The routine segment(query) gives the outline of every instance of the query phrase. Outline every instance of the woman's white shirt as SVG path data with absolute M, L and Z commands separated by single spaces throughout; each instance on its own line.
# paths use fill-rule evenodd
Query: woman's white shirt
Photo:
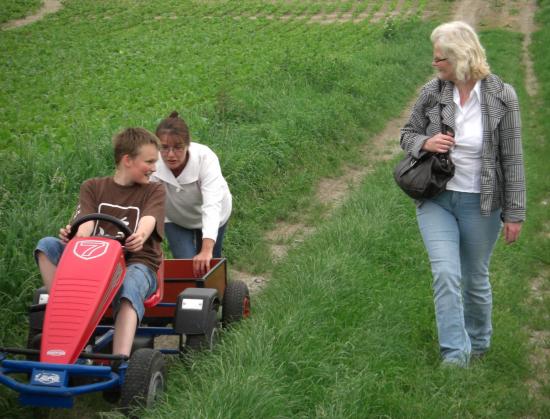
M 455 145 L 452 150 L 451 157 L 455 165 L 455 175 L 448 183 L 446 189 L 463 192 L 480 193 L 480 184 L 482 141 L 483 130 L 482 123 L 480 96 L 481 92 L 481 82 L 477 81 L 467 101 L 461 107 L 459 93 L 457 87 L 454 87 L 453 96 L 453 100 L 455 104 Z
M 216 241 L 218 229 L 228 221 L 232 208 L 232 197 L 227 184 L 222 174 L 218 158 L 210 148 L 202 144 L 191 142 L 188 151 L 188 160 L 184 169 L 176 179 L 171 170 L 165 165 L 160 155 L 157 164 L 157 171 L 151 176 L 151 181 L 162 181 L 166 188 L 166 222 L 172 222 L 188 229 L 202 229 L 203 238 L 208 238 Z

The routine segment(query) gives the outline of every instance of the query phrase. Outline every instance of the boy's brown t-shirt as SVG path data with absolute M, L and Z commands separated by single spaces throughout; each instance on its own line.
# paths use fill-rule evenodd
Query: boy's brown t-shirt
M 162 259 L 162 252 L 161 245 L 164 232 L 164 220 L 165 190 L 161 183 L 152 182 L 147 184 L 136 184 L 129 186 L 123 186 L 116 183 L 111 176 L 86 180 L 81 186 L 79 204 L 74 219 L 93 213 L 107 214 L 116 217 L 125 223 L 132 232 L 136 231 L 139 220 L 144 216 L 153 216 L 156 221 L 155 229 L 144 244 L 142 250 L 135 252 L 128 252 L 126 256 L 127 264 L 142 263 L 149 267 L 155 272 L 157 271 Z M 104 221 L 97 221 L 94 228 L 93 235 L 108 234 L 114 236 L 123 236 L 122 232 L 114 224 Z

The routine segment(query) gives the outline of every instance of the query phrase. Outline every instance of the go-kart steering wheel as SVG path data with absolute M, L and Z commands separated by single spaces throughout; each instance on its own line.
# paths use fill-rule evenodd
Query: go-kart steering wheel
M 129 228 L 124 222 L 117 218 L 113 216 L 106 214 L 96 213 L 92 213 L 83 216 L 75 221 L 72 225 L 68 234 L 68 240 L 72 239 L 76 234 L 80 225 L 91 220 L 96 221 L 100 220 L 109 222 L 119 228 L 122 233 L 123 233 L 124 237 L 115 237 L 108 235 L 103 235 L 103 237 L 111 238 L 117 240 L 123 245 L 128 237 L 132 235 L 132 232 Z

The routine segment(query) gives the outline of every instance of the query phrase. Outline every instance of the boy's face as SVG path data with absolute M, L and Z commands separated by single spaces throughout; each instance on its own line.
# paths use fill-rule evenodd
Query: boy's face
M 141 147 L 137 156 L 128 159 L 128 165 L 127 167 L 130 180 L 139 184 L 145 184 L 149 183 L 149 178 L 156 170 L 156 163 L 158 159 L 158 150 L 156 146 L 152 144 L 146 144 Z

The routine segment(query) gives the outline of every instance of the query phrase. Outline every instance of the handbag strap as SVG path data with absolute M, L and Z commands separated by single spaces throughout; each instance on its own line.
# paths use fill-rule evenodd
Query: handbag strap
M 438 77 L 440 95 L 439 102 L 440 127 L 440 132 L 442 133 L 446 133 L 451 132 L 454 134 L 452 128 L 447 125 L 443 123 L 443 114 L 442 116 L 443 108 L 442 100 L 443 86 L 444 86 L 443 81 L 439 78 Z M 440 153 L 444 156 L 449 157 L 449 152 L 445 152 L 447 153 Z
M 439 77 L 438 79 L 440 96 L 439 99 L 439 107 L 440 125 L 440 129 L 441 133 L 446 133 L 448 127 L 443 122 L 443 114 L 442 116 L 443 108 L 442 98 L 443 88 L 443 82 Z

